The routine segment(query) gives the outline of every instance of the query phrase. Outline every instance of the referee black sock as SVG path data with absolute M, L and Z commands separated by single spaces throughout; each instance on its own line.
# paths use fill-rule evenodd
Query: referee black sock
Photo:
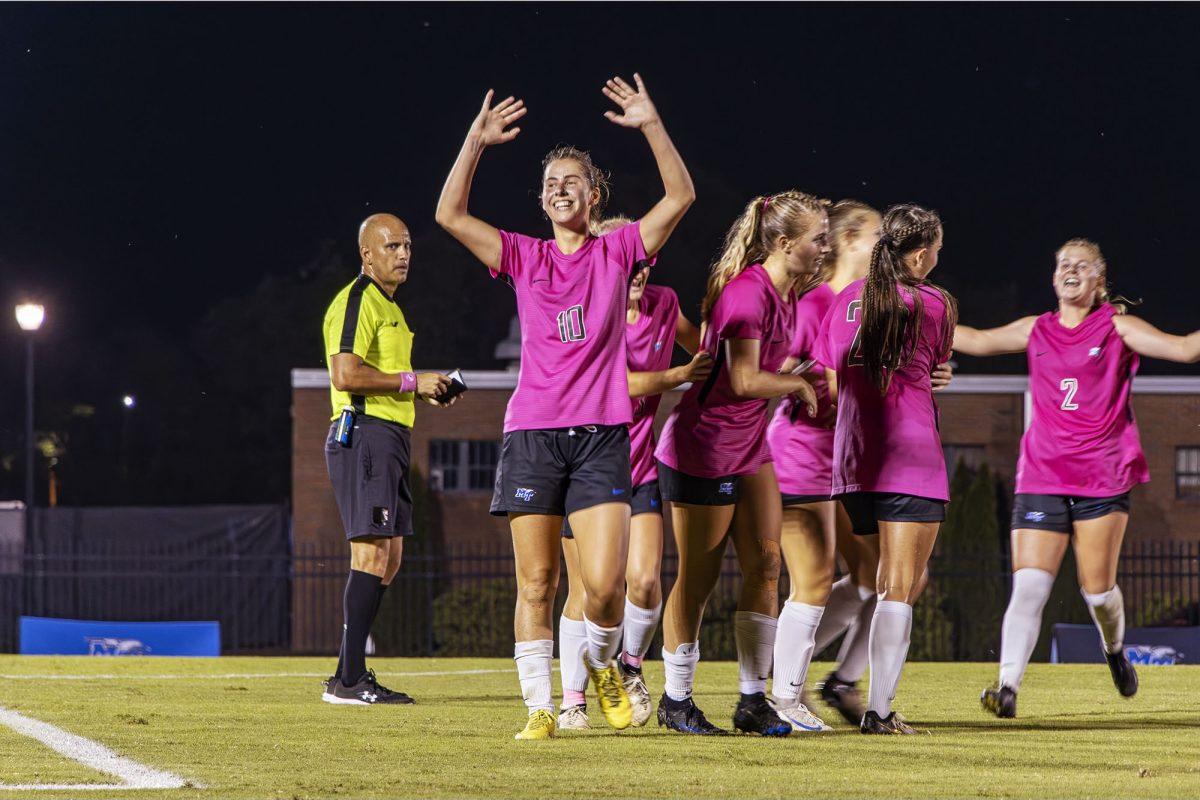
M 348 687 L 356 684 L 365 672 L 365 648 L 371 625 L 380 597 L 381 577 L 351 569 L 344 593 L 344 619 L 346 627 L 343 644 L 341 678 L 342 684 Z

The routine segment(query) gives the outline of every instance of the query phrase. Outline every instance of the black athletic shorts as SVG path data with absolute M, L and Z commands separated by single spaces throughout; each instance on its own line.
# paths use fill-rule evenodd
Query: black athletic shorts
M 827 495 L 801 495 L 782 493 L 782 504 L 784 507 L 800 505 L 804 505 L 831 501 L 833 498 Z
M 903 494 L 874 492 L 854 492 L 835 497 L 842 503 L 850 519 L 853 533 L 859 535 L 879 534 L 878 521 L 898 522 L 941 522 L 945 520 L 945 501 Z
M 689 504 L 718 506 L 737 504 L 739 476 L 735 475 L 713 478 L 697 477 L 675 470 L 660 461 L 657 467 L 663 500 Z
M 643 514 L 651 513 L 662 516 L 662 498 L 657 479 L 642 484 L 633 488 L 631 498 L 631 517 Z M 564 518 L 561 534 L 564 538 L 573 539 L 574 536 L 570 526 L 569 520 Z
M 334 439 L 337 423 L 332 424 L 325 443 L 325 457 L 337 504 L 344 526 L 346 538 L 407 536 L 412 534 L 412 497 L 409 485 L 411 430 L 397 423 L 359 414 L 356 419 L 349 447 L 343 447 Z
M 630 502 L 631 489 L 630 446 L 627 425 L 586 425 L 567 428 L 510 431 L 504 435 L 490 510 L 493 515 L 503 516 L 509 513 L 533 513 L 565 516 L 578 510 L 609 502 Z
M 1130 499 L 1129 491 L 1116 496 L 1099 498 L 1092 498 L 1035 494 L 1016 494 L 1014 500 L 1011 528 L 1044 530 L 1071 534 L 1073 522 L 1099 518 L 1115 512 L 1129 513 Z

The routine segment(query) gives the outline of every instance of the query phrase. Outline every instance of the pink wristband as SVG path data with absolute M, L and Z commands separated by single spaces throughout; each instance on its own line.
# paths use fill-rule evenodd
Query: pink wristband
M 400 392 L 403 393 L 415 392 L 417 385 L 417 378 L 415 373 L 411 372 L 402 372 L 400 375 Z

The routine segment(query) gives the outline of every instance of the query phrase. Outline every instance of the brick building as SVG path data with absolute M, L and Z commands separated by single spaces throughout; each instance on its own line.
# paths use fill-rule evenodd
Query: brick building
M 516 371 L 468 371 L 463 375 L 471 389 L 451 409 L 438 409 L 419 403 L 412 441 L 414 466 L 429 484 L 446 541 L 508 541 L 507 521 L 487 514 L 506 404 L 515 385 Z M 1138 377 L 1134 385 L 1134 405 L 1153 482 L 1135 489 L 1128 539 L 1200 540 L 1200 377 Z M 939 397 L 942 439 L 949 462 L 988 463 L 1011 487 L 1028 406 L 1025 376 L 958 376 Z M 299 369 L 293 371 L 293 491 L 294 539 L 297 544 L 341 542 L 343 536 L 324 462 L 323 445 L 330 414 L 327 373 L 323 370 Z M 682 393 L 675 391 L 665 396 L 657 418 L 660 426 Z

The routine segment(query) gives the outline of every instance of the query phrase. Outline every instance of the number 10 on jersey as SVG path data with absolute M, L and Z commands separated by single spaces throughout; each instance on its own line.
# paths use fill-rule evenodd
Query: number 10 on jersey
M 561 312 L 557 316 L 558 331 L 562 342 L 580 341 L 586 338 L 586 332 L 584 324 L 583 305 L 575 305 Z

